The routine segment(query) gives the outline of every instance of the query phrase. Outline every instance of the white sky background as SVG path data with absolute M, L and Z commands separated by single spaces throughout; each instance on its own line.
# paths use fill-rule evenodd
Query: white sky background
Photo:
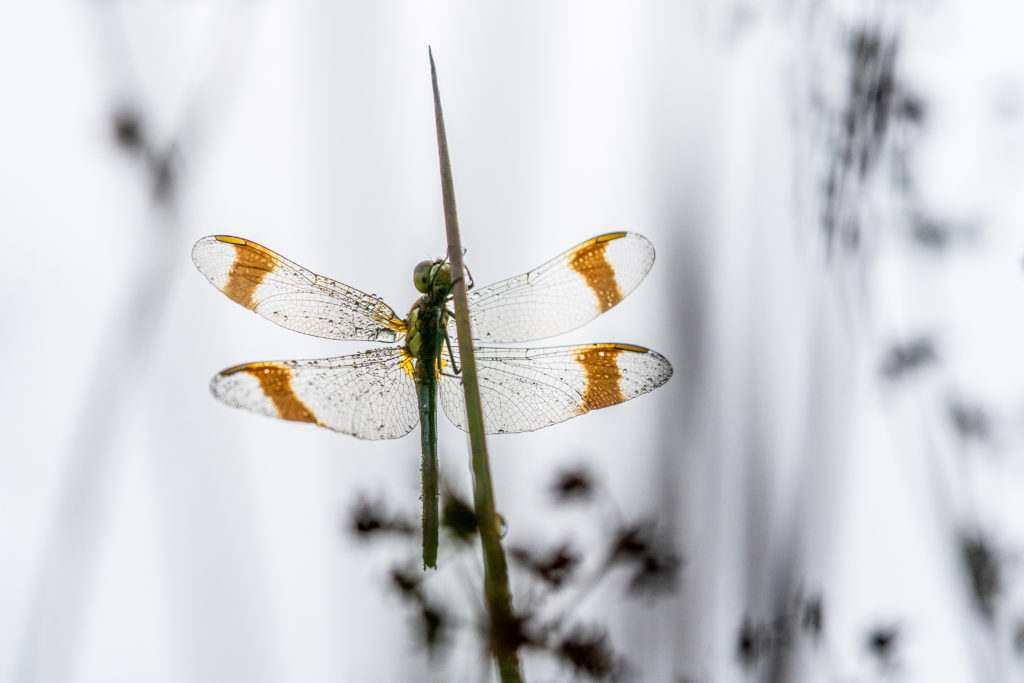
M 622 228 L 644 233 L 656 245 L 658 260 L 642 286 L 618 308 L 558 342 L 625 341 L 655 348 L 672 360 L 677 376 L 651 396 L 539 432 L 489 441 L 500 509 L 510 523 L 509 542 L 553 543 L 588 520 L 551 518 L 543 489 L 559 465 L 590 462 L 631 517 L 659 508 L 686 559 L 680 595 L 652 608 L 619 602 L 616 585 L 583 608 L 611 623 L 613 639 L 651 680 L 741 678 L 734 645 L 742 616 L 771 620 L 788 599 L 778 548 L 790 547 L 802 581 L 825 596 L 826 632 L 820 648 L 795 647 L 794 677 L 867 681 L 881 675 L 863 649 L 865 632 L 878 623 L 902 626 L 899 680 L 986 680 L 1016 670 L 1008 639 L 1022 599 L 1011 568 L 994 638 L 971 611 L 945 533 L 965 519 L 978 521 L 1008 551 L 1022 546 L 1021 341 L 1024 139 L 1024 60 L 1016 42 L 1023 15 L 998 2 L 913 10 L 900 51 L 900 71 L 928 105 L 926 134 L 913 156 L 922 204 L 938 217 L 977 227 L 966 246 L 935 256 L 913 249 L 895 201 L 881 193 L 863 251 L 827 264 L 818 228 L 801 221 L 808 172 L 800 165 L 808 113 L 799 95 L 808 56 L 841 52 L 804 46 L 799 9 L 772 9 L 529 3 L 501 11 L 467 4 L 342 6 L 338 3 L 89 3 L 41 2 L 0 5 L 0 223 L 8 256 L 2 284 L 6 320 L 0 350 L 9 361 L 0 396 L 5 421 L 0 451 L 0 680 L 15 680 L 27 661 L 42 681 L 410 680 L 425 664 L 407 637 L 406 613 L 383 585 L 387 556 L 354 543 L 340 530 L 356 494 L 371 491 L 418 508 L 418 440 L 367 442 L 231 410 L 210 398 L 206 382 L 222 367 L 249 360 L 330 356 L 362 350 L 287 332 L 243 310 L 205 284 L 187 256 L 196 238 L 216 232 L 250 237 L 318 272 L 381 296 L 403 314 L 412 303 L 411 268 L 443 251 L 443 230 L 426 45 L 437 58 L 467 260 L 479 285 L 517 274 L 593 235 Z M 172 222 L 152 208 L 144 175 L 110 140 L 110 113 L 126 98 L 139 101 L 158 141 L 182 127 L 180 205 Z M 999 445 L 965 465 L 937 406 L 949 394 L 965 395 L 993 409 Z M 909 386 L 888 387 L 877 374 L 888 344 L 922 332 L 936 334 L 941 366 Z M 166 267 L 151 301 L 167 300 L 161 318 L 144 329 L 116 328 L 144 271 Z M 442 470 L 464 490 L 468 484 L 463 436 L 441 419 Z M 61 568 L 41 607 L 32 603 L 47 555 L 81 563 Z M 478 671 L 471 651 L 435 680 L 462 680 Z M 78 541 L 47 552 L 46 539 L 61 518 Z M 38 649 L 26 657 L 24 636 L 42 618 Z M 130 65 L 112 41 L 129 36 Z M 98 440 L 107 415 L 111 441 Z M 90 463 L 77 478 L 73 458 Z

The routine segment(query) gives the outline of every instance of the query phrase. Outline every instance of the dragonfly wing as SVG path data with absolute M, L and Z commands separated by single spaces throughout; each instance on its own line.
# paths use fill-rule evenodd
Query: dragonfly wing
M 509 343 L 529 341 L 555 336 L 579 327 L 617 304 L 641 282 L 654 262 L 654 248 L 647 239 L 636 233 L 618 232 L 595 237 L 574 247 L 530 272 L 469 292 L 468 299 L 474 338 L 486 343 Z M 448 333 L 454 338 L 454 321 Z
M 405 334 L 405 325 L 381 299 L 312 272 L 260 245 L 240 238 L 219 235 L 201 238 L 193 247 L 192 258 L 197 268 L 218 289 L 238 303 L 281 326 L 294 331 L 330 339 L 393 342 Z
M 627 344 L 589 344 L 583 345 L 525 349 L 502 347 L 478 347 L 474 349 L 483 408 L 486 433 L 513 433 L 529 431 L 564 421 L 581 414 L 620 403 L 650 391 L 664 384 L 672 375 L 671 365 L 663 356 L 646 348 Z M 445 374 L 440 378 L 440 399 L 445 413 L 458 428 L 466 430 L 467 424 L 462 383 L 460 377 Z
M 315 360 L 254 362 L 226 369 L 211 379 L 211 391 L 216 398 L 231 406 L 282 419 L 312 423 L 361 438 L 374 440 L 397 438 L 406 435 L 419 421 L 416 386 L 412 374 L 412 359 L 403 348 L 387 347 L 347 356 Z

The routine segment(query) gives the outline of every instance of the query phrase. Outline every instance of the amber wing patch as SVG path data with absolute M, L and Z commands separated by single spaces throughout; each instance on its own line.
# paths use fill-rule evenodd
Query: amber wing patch
M 225 370 L 221 374 L 225 376 L 245 371 L 258 381 L 263 392 L 273 403 L 278 416 L 282 419 L 301 422 L 319 423 L 316 416 L 295 393 L 292 386 L 292 371 L 286 364 L 278 362 L 262 362 L 248 364 Z
M 621 384 L 622 376 L 618 363 L 618 358 L 623 349 L 603 345 L 599 347 L 580 347 L 574 356 L 584 373 L 586 384 L 583 394 L 583 403 L 580 407 L 581 414 L 590 410 L 598 409 L 621 403 L 626 400 Z
M 242 240 L 218 236 L 218 240 L 235 245 L 235 258 L 228 273 L 223 292 L 234 301 L 251 310 L 256 308 L 257 302 L 254 297 L 256 290 L 267 275 L 275 271 L 277 259 L 275 255 L 259 245 Z
M 608 259 L 606 253 L 608 244 L 611 240 L 625 235 L 627 233 L 614 233 L 595 238 L 580 245 L 568 254 L 567 260 L 569 267 L 581 276 L 595 295 L 601 313 L 605 312 L 621 301 L 624 296 L 617 281 L 614 269 Z

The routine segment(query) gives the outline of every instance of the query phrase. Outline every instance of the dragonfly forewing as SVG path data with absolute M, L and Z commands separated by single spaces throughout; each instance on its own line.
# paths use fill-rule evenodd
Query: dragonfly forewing
M 381 299 L 315 273 L 254 242 L 234 237 L 220 235 L 201 238 L 193 248 L 192 257 L 197 269 L 218 289 L 233 300 L 278 325 L 297 332 L 330 339 L 393 342 L 405 335 L 405 324 Z

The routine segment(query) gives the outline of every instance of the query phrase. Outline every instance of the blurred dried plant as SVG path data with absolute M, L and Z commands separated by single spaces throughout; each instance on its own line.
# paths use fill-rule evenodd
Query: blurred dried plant
M 629 522 L 621 519 L 601 537 L 601 546 L 588 549 L 570 538 L 550 546 L 514 544 L 508 548 L 513 578 L 520 589 L 515 618 L 494 628 L 477 597 L 481 591 L 481 570 L 474 547 L 480 522 L 469 502 L 445 485 L 443 492 L 441 554 L 447 558 L 436 573 L 424 574 L 415 565 L 419 547 L 415 518 L 392 511 L 386 503 L 360 496 L 351 509 L 345 527 L 358 538 L 369 542 L 389 538 L 402 548 L 403 557 L 387 570 L 389 587 L 409 610 L 415 640 L 432 659 L 442 658 L 467 638 L 483 652 L 488 652 L 490 640 L 497 639 L 528 657 L 545 657 L 560 663 L 572 676 L 594 680 L 625 680 L 636 674 L 635 668 L 616 650 L 604 625 L 576 617 L 580 603 L 599 587 L 621 577 L 624 597 L 654 600 L 676 591 L 682 561 L 652 518 Z M 558 472 L 549 487 L 554 507 L 612 505 L 612 501 L 593 473 L 582 466 Z M 468 562 L 474 572 L 466 572 Z

